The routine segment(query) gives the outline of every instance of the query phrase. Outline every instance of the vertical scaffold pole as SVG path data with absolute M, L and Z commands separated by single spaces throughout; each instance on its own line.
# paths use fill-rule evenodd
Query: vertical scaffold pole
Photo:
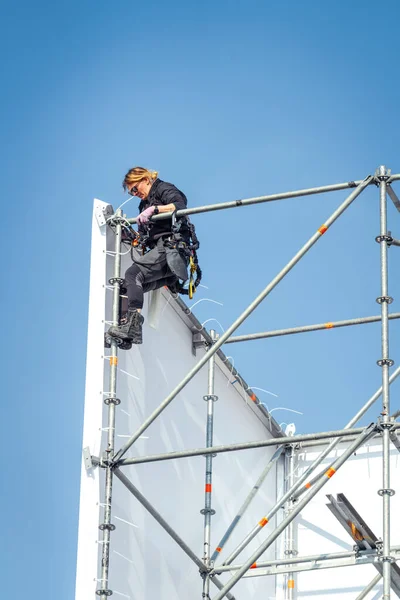
M 109 576 L 110 542 L 111 532 L 116 528 L 111 522 L 112 500 L 113 474 L 112 462 L 115 449 L 115 407 L 121 402 L 116 396 L 118 353 L 118 346 L 116 340 L 111 339 L 109 387 L 109 394 L 105 399 L 108 409 L 107 447 L 102 462 L 105 467 L 104 521 L 99 525 L 99 529 L 103 531 L 102 548 L 101 573 L 101 586 L 95 593 L 103 600 L 112 595 L 113 591 L 109 589 Z M 122 215 L 122 211 L 118 210 L 115 215 L 115 245 L 114 276 L 109 281 L 113 288 L 112 321 L 117 326 L 119 319 L 120 286 L 123 281 L 120 276 L 121 262 L 121 250 L 120 250 L 122 230 L 120 218 Z
M 383 497 L 383 553 L 380 559 L 383 563 L 383 600 L 390 600 L 391 584 L 391 564 L 393 560 L 390 556 L 390 497 L 395 493 L 390 487 L 390 441 L 389 430 L 391 426 L 390 407 L 389 367 L 393 365 L 393 361 L 389 357 L 388 312 L 388 306 L 393 300 L 388 294 L 388 262 L 387 255 L 389 238 L 387 231 L 387 182 L 389 174 L 385 166 L 380 166 L 376 173 L 380 189 L 380 234 L 375 240 L 380 243 L 381 273 L 381 296 L 376 299 L 381 306 L 381 334 L 382 358 L 377 362 L 382 369 L 382 407 L 381 420 L 383 444 L 383 487 L 377 492 Z
M 204 544 L 203 561 L 208 570 L 211 565 L 210 557 L 211 531 L 211 517 L 216 513 L 212 508 L 212 477 L 213 455 L 207 453 L 206 458 L 205 483 L 205 507 L 200 511 L 204 516 Z M 206 443 L 207 448 L 212 447 L 213 443 L 214 409 L 214 403 L 219 399 L 214 393 L 214 381 L 215 355 L 213 355 L 208 364 L 208 392 L 203 398 L 207 403 Z M 210 600 L 210 577 L 207 572 L 203 574 L 203 598 Z M 218 339 L 216 332 L 211 329 L 210 335 L 213 342 Z
M 288 490 L 293 488 L 295 477 L 295 449 L 293 444 L 287 449 L 286 458 L 286 462 L 287 482 L 286 486 Z M 294 557 L 298 554 L 295 545 L 295 540 L 294 538 L 295 532 L 293 519 L 289 524 L 287 530 L 285 555 L 290 559 Z M 287 595 L 286 593 L 287 600 L 294 600 L 295 596 L 295 581 L 293 572 L 289 572 L 287 576 Z M 295 500 L 291 496 L 287 502 L 287 514 L 290 515 L 293 510 Z

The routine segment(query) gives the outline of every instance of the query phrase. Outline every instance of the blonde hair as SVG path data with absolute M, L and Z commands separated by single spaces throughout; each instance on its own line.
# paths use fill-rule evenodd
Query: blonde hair
M 158 178 L 158 171 L 152 171 L 142 167 L 134 167 L 128 171 L 124 178 L 122 185 L 125 191 L 129 187 L 130 187 L 146 178 L 148 178 L 151 182 Z

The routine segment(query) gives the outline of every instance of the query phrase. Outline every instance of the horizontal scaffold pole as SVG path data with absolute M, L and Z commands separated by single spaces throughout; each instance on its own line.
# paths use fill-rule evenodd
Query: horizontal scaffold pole
M 176 459 L 186 458 L 196 456 L 201 456 L 209 454 L 216 454 L 244 450 L 299 443 L 304 441 L 346 437 L 357 435 L 364 431 L 364 427 L 350 429 L 336 430 L 325 432 L 283 437 L 257 441 L 223 445 L 189 450 L 179 451 L 162 454 L 158 454 L 141 457 L 123 459 L 118 463 L 118 467 L 123 466 Z M 400 429 L 400 423 L 393 423 L 393 430 Z
M 187 374 L 184 378 L 145 421 L 122 448 L 114 455 L 114 464 L 117 464 L 122 457 L 129 449 L 132 445 L 164 410 L 210 359 L 236 330 L 253 312 L 270 293 L 284 278 L 301 259 L 316 243 L 329 228 L 336 221 L 371 182 L 372 177 L 368 176 L 365 180 L 361 182 L 345 200 L 317 230 L 287 264 L 223 334 L 198 362 Z
M 238 336 L 234 336 L 227 340 L 226 344 L 276 337 L 322 330 L 329 330 L 335 328 L 372 323 L 381 321 L 381 316 L 371 316 L 333 322 L 327 322 L 319 324 L 296 327 L 252 334 L 246 334 Z M 400 313 L 393 313 L 388 316 L 389 319 L 400 319 Z
M 354 188 L 362 184 L 363 180 L 358 180 L 342 183 L 334 184 L 299 190 L 263 196 L 237 200 L 184 209 L 177 211 L 175 216 L 188 216 L 196 214 L 204 213 L 233 208 L 276 201 L 325 193 L 346 190 L 350 188 Z M 152 217 L 151 221 L 163 220 L 171 217 L 172 213 L 164 213 Z M 400 174 L 395 174 L 390 177 L 390 182 L 400 180 Z M 136 223 L 136 218 L 131 218 L 127 220 L 132 224 Z M 374 179 L 371 178 L 367 185 L 374 184 Z
M 322 563 L 329 560 L 336 560 L 353 557 L 362 559 L 365 557 L 377 558 L 377 549 L 371 549 L 361 550 L 357 548 L 356 550 L 352 550 L 334 553 L 320 553 L 318 554 L 292 558 L 288 558 L 258 562 L 254 570 L 255 571 L 272 567 L 287 567 L 287 571 L 290 571 L 290 566 L 305 563 Z M 224 572 L 238 571 L 243 565 L 224 565 L 222 566 L 217 566 L 213 569 L 212 573 L 220 574 Z M 391 552 L 398 553 L 400 552 L 400 546 L 395 546 L 391 548 Z

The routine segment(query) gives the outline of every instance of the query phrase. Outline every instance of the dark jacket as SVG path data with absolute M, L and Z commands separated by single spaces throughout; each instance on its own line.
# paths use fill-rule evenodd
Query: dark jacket
M 139 213 L 151 206 L 174 204 L 177 210 L 181 210 L 187 208 L 187 199 L 185 195 L 172 184 L 163 181 L 157 178 L 151 188 L 147 199 L 141 201 L 139 205 Z M 139 226 L 139 232 L 143 234 L 149 233 L 150 239 L 157 239 L 163 234 L 171 232 L 172 224 L 172 219 L 168 219 L 158 220 L 157 222 L 149 223 L 149 229 L 145 226 Z M 182 222 L 181 232 L 185 237 L 189 231 L 186 225 L 186 220 L 183 216 Z

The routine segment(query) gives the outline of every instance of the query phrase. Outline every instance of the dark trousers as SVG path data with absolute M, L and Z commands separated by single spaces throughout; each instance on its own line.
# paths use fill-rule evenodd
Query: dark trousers
M 140 264 L 135 262 L 127 270 L 125 274 L 125 285 L 127 289 L 128 301 L 128 310 L 142 309 L 144 300 L 144 293 L 153 290 L 158 289 L 166 285 L 173 285 L 178 279 L 172 272 L 167 264 L 165 252 L 161 244 L 157 246 L 140 259 Z

